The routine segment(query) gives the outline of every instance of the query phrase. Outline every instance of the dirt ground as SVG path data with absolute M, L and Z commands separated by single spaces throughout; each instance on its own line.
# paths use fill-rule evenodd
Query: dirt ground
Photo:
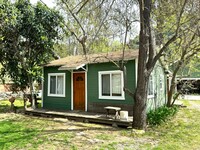
M 174 143 L 172 135 L 175 137 L 185 138 L 189 141 L 188 137 L 186 137 L 186 133 L 182 134 L 184 128 L 187 133 L 186 127 L 190 127 L 190 133 L 192 129 L 189 123 L 200 117 L 192 118 L 194 114 L 190 114 L 192 117 L 187 117 L 184 109 L 175 118 L 173 122 L 165 124 L 162 126 L 151 129 L 144 134 L 136 133 L 133 129 L 117 128 L 111 126 L 96 124 L 86 123 L 71 121 L 67 119 L 55 118 L 46 118 L 30 116 L 26 116 L 19 114 L 4 113 L 0 113 L 0 121 L 9 120 L 11 125 L 20 127 L 27 128 L 31 131 L 31 129 L 37 130 L 35 135 L 30 134 L 30 137 L 27 139 L 23 139 L 24 137 L 17 142 L 11 142 L 7 149 L 26 149 L 24 150 L 33 149 L 42 150 L 46 149 L 53 150 L 129 150 L 152 149 L 157 148 L 161 146 L 160 150 L 163 149 L 162 145 L 167 143 L 162 143 L 162 141 L 165 141 L 165 137 L 170 141 L 168 145 L 172 147 L 167 147 L 164 149 L 183 149 L 175 146 L 182 144 L 182 141 Z M 200 111 L 200 102 L 194 101 L 186 101 L 182 103 L 187 103 L 187 110 L 196 110 Z M 21 129 L 19 131 L 11 133 L 9 126 L 5 126 L 9 129 L 5 131 L 5 137 L 9 137 L 8 133 L 11 135 L 20 134 L 29 134 L 25 132 Z M 11 141 L 16 138 L 11 136 L 7 141 Z M 195 135 L 198 127 L 198 125 L 196 125 L 194 131 Z M 181 124 L 183 127 L 178 130 Z M 196 142 L 192 138 L 191 139 L 192 142 Z M 8 142 L 4 141 L 6 146 Z M 1 134 L 0 137 L 0 145 L 1 143 Z M 176 125 L 177 123 L 177 127 L 173 127 Z M 185 124 L 187 125 L 185 128 Z

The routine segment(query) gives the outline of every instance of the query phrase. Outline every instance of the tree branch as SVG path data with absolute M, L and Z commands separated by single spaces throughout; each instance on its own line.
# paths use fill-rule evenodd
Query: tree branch
M 77 16 L 78 14 L 82 9 L 89 1 L 90 0 L 86 0 L 76 13 Z
M 177 22 L 177 26 L 174 36 L 171 37 L 160 50 L 156 55 L 153 60 L 152 64 L 154 64 L 151 66 L 154 66 L 159 58 L 160 58 L 163 53 L 170 44 L 175 41 L 177 36 L 178 36 L 179 32 L 181 19 L 184 11 L 185 5 L 186 7 L 187 0 L 185 0 L 181 8 L 181 10 L 177 20 L 179 20 Z
M 127 93 L 129 96 L 134 97 L 134 93 L 129 90 L 128 88 L 124 87 L 123 89 L 125 93 Z
M 108 11 L 107 11 L 105 16 L 101 22 L 99 27 L 92 40 L 93 42 L 95 40 L 101 29 L 110 11 L 115 1 L 116 0 L 112 0 L 112 2 L 110 6 Z M 91 42 L 90 45 L 88 46 L 89 50 L 92 44 Z
M 63 0 L 61 0 L 65 5 L 68 10 L 72 16 L 76 21 L 80 27 L 82 31 L 84 36 L 85 36 L 85 31 L 81 24 L 76 16 L 69 7 L 67 3 Z

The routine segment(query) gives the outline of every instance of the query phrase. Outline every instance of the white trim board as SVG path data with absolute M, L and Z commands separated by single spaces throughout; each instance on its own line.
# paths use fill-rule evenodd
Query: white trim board
M 71 110 L 73 110 L 73 69 L 71 72 Z
M 43 109 L 44 104 L 43 100 L 44 102 L 44 79 L 42 79 L 42 94 L 41 99 L 42 103 L 41 101 L 41 106 Z M 44 76 L 44 67 L 42 67 L 42 73 Z
M 87 102 L 88 104 L 87 99 L 87 72 L 85 72 L 85 110 L 86 112 L 88 108 L 87 107 Z
M 136 86 L 137 88 L 137 84 L 138 74 L 138 58 L 136 58 L 135 61 L 135 80 Z

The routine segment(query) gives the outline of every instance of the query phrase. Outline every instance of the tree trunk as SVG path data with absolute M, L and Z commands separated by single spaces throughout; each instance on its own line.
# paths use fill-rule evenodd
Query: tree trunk
M 146 107 L 147 97 L 148 83 L 149 77 L 153 67 L 152 65 L 153 55 L 152 39 L 150 23 L 151 4 L 151 0 L 139 0 L 140 16 L 140 26 L 139 43 L 139 47 L 138 66 L 138 72 L 137 87 L 134 96 L 133 116 L 133 128 L 137 129 L 141 129 L 145 130 L 146 128 Z
M 149 75 L 147 75 L 146 64 L 146 58 L 147 52 L 145 46 L 146 44 L 143 43 L 147 42 L 147 38 L 144 36 L 140 34 L 140 46 L 139 50 L 138 67 L 138 72 L 137 87 L 134 96 L 133 116 L 133 128 L 140 129 L 146 129 L 146 105 L 147 97 L 148 81 Z
M 148 39 L 145 35 L 140 33 L 140 45 L 139 49 L 138 68 L 138 72 L 137 87 L 134 96 L 133 116 L 133 128 L 138 129 L 146 129 L 146 107 L 147 95 L 148 83 L 149 75 L 147 72 L 146 66 L 147 52 L 145 45 L 147 46 L 148 45 L 143 43 L 145 43 L 149 40 Z
M 34 93 L 33 81 L 31 77 L 29 77 L 29 81 L 30 91 L 32 102 L 32 108 L 35 109 L 36 108 L 35 104 L 35 100 Z
M 137 129 L 141 129 L 145 130 L 146 128 L 146 109 L 147 93 L 147 85 L 146 83 L 142 84 L 145 86 L 139 86 L 136 90 L 135 94 L 134 101 L 135 102 L 133 108 L 134 111 L 133 116 L 133 128 Z M 139 84 L 141 83 L 141 79 L 138 83 Z
M 175 90 L 176 84 L 175 79 L 176 81 L 176 76 L 179 70 L 182 66 L 183 64 L 183 60 L 184 56 L 183 55 L 180 61 L 179 61 L 173 73 L 171 81 L 171 86 L 169 88 L 168 97 L 167 102 L 167 106 L 170 107 L 172 106 L 172 102 L 173 96 Z
M 173 95 L 175 90 L 176 82 L 175 84 L 175 79 L 172 79 L 175 77 L 172 77 L 171 85 L 169 90 L 168 94 L 167 107 L 171 107 L 172 103 Z

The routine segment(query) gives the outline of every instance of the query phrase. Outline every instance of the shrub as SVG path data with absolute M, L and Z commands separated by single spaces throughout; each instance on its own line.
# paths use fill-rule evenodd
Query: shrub
M 153 125 L 159 125 L 164 122 L 165 122 L 171 117 L 175 115 L 178 110 L 178 107 L 176 106 L 169 107 L 165 106 L 161 106 L 163 107 L 160 107 L 155 110 L 151 110 L 151 111 L 147 113 L 147 118 L 148 124 Z

